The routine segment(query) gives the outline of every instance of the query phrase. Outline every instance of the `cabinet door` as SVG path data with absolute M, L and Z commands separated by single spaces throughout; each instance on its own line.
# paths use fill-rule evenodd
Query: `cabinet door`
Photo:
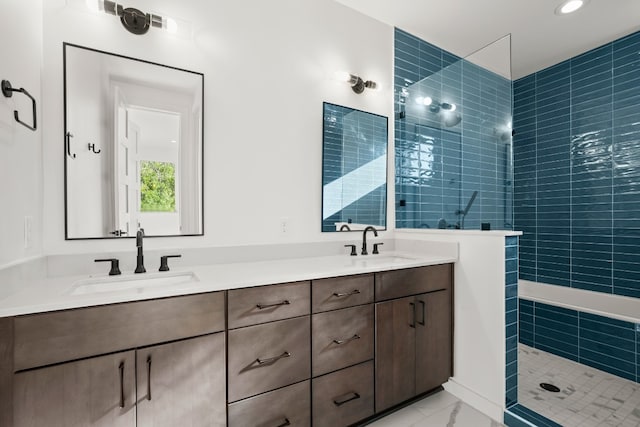
M 416 395 L 433 389 L 446 382 L 452 374 L 452 333 L 451 310 L 451 292 L 446 290 L 416 296 Z
M 409 399 L 415 395 L 415 299 L 414 296 L 376 304 L 376 412 L 380 412 L 394 405 Z
M 188 426 L 192 427 L 203 426 L 224 426 L 226 422 L 225 403 L 225 343 L 224 332 L 138 350 L 136 355 L 137 363 L 137 384 L 138 426 Z
M 131 351 L 61 364 L 55 366 L 16 373 L 14 379 L 14 427 L 37 427 L 83 427 L 87 426 L 108 427 L 136 427 L 135 392 L 135 352 Z

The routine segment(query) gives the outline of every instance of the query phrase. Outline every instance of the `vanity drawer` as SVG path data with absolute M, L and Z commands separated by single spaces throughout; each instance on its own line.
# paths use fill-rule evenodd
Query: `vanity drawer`
M 85 308 L 22 316 L 15 317 L 14 367 L 15 371 L 98 355 L 221 331 L 225 329 L 224 314 L 224 292 L 210 293 Z
M 228 292 L 228 307 L 229 329 L 252 325 L 310 314 L 310 282 L 306 281 L 233 290 Z
M 360 275 L 314 280 L 312 283 L 312 289 L 313 313 L 321 312 L 349 307 L 373 302 L 374 278 L 373 274 Z
M 371 361 L 313 379 L 313 427 L 341 427 L 350 425 L 374 414 L 374 363 Z
M 310 316 L 301 317 L 228 331 L 228 397 L 229 403 L 235 401 L 310 378 Z
M 375 274 L 375 283 L 376 301 L 380 301 L 444 289 L 450 289 L 452 282 L 452 274 L 453 264 L 443 264 L 437 265 L 382 272 Z
M 372 304 L 323 313 L 312 315 L 312 344 L 313 364 L 312 368 L 313 376 L 317 376 L 368 360 L 373 359 L 374 355 L 374 308 Z
M 251 427 L 304 426 L 309 426 L 311 414 L 310 393 L 310 381 L 306 381 L 231 404 L 228 407 L 229 427 Z

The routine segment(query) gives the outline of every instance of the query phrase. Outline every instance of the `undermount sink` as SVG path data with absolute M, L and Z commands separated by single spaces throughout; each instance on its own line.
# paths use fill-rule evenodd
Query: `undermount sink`
M 352 265 L 364 266 L 387 265 L 393 265 L 400 264 L 409 263 L 416 260 L 416 258 L 409 257 L 396 255 L 367 255 L 365 256 L 350 257 L 350 261 Z
M 68 295 L 88 295 L 98 293 L 135 290 L 140 293 L 149 288 L 153 288 L 180 285 L 187 285 L 199 282 L 199 278 L 192 272 L 178 272 L 174 273 L 147 273 L 134 276 L 113 276 L 85 279 L 75 282 Z

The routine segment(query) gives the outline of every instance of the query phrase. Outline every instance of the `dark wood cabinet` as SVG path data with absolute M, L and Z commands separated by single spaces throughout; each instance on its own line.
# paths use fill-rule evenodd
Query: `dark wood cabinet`
M 376 412 L 381 412 L 416 396 L 434 389 L 447 381 L 452 374 L 452 298 L 451 265 L 440 266 L 415 269 L 380 273 L 385 287 L 379 287 L 380 282 L 376 281 L 376 290 L 383 289 L 382 295 L 375 294 L 382 299 L 403 294 L 428 289 L 438 289 L 431 292 L 426 292 L 376 303 Z
M 319 377 L 313 379 L 312 387 L 313 393 L 313 427 L 345 427 L 373 415 L 374 411 L 374 391 L 373 360 Z
M 413 314 L 415 303 L 415 297 L 404 298 L 376 304 L 376 412 L 382 411 L 415 395 L 416 337 Z
M 229 427 L 282 427 L 286 426 L 299 427 L 307 427 L 311 425 L 311 401 L 310 382 L 308 380 L 233 403 L 228 406 Z
M 222 427 L 226 425 L 225 382 L 225 337 L 224 332 L 136 350 L 137 394 L 137 427 L 169 427 L 181 425 L 195 427 Z
M 452 374 L 452 340 L 451 295 L 450 289 L 416 296 L 417 306 L 416 306 L 418 321 L 416 327 L 416 394 L 420 394 L 431 390 L 446 382 Z
M 136 427 L 135 382 L 135 357 L 134 350 L 120 353 L 87 359 L 18 373 L 14 375 L 14 427 L 57 427 L 80 426 L 111 427 Z

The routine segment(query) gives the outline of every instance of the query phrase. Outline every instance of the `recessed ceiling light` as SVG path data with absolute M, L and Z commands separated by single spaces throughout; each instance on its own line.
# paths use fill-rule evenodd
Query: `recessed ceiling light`
M 578 10 L 587 4 L 589 0 L 566 0 L 556 8 L 555 13 L 558 15 L 562 15 L 569 14 Z

